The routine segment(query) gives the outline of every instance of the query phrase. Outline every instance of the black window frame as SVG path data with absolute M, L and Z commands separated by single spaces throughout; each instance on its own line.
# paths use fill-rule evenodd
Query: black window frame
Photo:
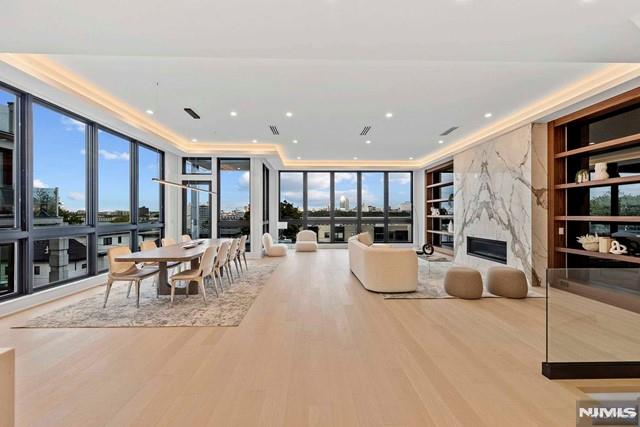
M 15 227 L 0 229 L 0 243 L 14 243 L 14 291 L 0 296 L 0 301 L 16 298 L 101 274 L 98 270 L 97 240 L 99 235 L 124 232 L 130 233 L 130 249 L 136 251 L 135 243 L 138 239 L 138 233 L 150 229 L 159 229 L 162 237 L 165 229 L 165 200 L 163 188 L 158 183 L 160 216 L 158 223 L 138 224 L 138 190 L 137 155 L 139 147 L 143 146 L 159 153 L 159 168 L 160 178 L 164 180 L 165 168 L 165 159 L 163 151 L 101 124 L 82 115 L 0 81 L 0 90 L 10 92 L 16 96 L 15 118 L 16 122 L 15 144 L 16 148 L 15 163 Z M 35 227 L 33 215 L 33 107 L 35 103 L 85 123 L 87 127 L 86 136 L 86 162 L 85 166 L 86 188 L 86 223 L 81 225 Z M 97 224 L 98 200 L 98 129 L 123 137 L 130 142 L 130 210 L 131 220 L 129 224 Z M 33 289 L 33 253 L 34 241 L 70 237 L 87 236 L 87 274 Z
M 182 199 L 182 234 L 191 236 L 192 238 L 194 237 L 191 233 L 190 227 L 187 224 L 186 218 L 187 212 L 187 195 L 189 191 L 194 191 L 183 188 L 181 193 Z M 183 180 L 182 184 L 187 186 L 192 185 L 206 185 L 208 191 L 211 191 L 212 185 L 211 180 Z M 213 214 L 212 210 L 213 206 L 213 197 L 211 193 L 208 193 L 208 197 L 210 213 L 210 222 L 209 229 L 210 237 L 208 238 L 213 238 L 214 233 L 213 226 Z
M 357 233 L 362 232 L 362 224 L 384 224 L 384 239 L 375 242 L 386 243 L 413 244 L 414 225 L 414 191 L 413 172 L 408 170 L 290 170 L 280 170 L 278 174 L 278 220 L 284 222 L 295 229 L 306 229 L 310 226 L 325 225 L 330 224 L 331 242 L 318 242 L 324 244 L 346 243 L 346 241 L 339 241 L 335 239 L 335 226 L 345 224 L 355 224 Z M 330 217 L 320 219 L 309 217 L 308 204 L 308 182 L 307 173 L 330 173 Z M 281 184 L 281 177 L 282 173 L 303 173 L 303 202 L 301 219 L 281 218 L 280 204 L 282 199 Z M 362 216 L 362 173 L 384 173 L 384 217 L 368 218 Z M 355 217 L 345 217 L 335 216 L 335 173 L 357 173 L 357 211 Z M 410 177 L 410 200 L 412 208 L 409 217 L 397 217 L 389 216 L 389 173 L 408 173 Z M 389 240 L 389 225 L 406 224 L 410 225 L 409 239 L 405 241 Z
M 216 205 L 217 216 L 216 227 L 217 237 L 221 236 L 220 230 L 223 223 L 229 226 L 245 227 L 249 230 L 247 234 L 249 237 L 246 243 L 246 250 L 250 252 L 251 228 L 251 217 L 252 211 L 251 196 L 251 187 L 252 183 L 251 176 L 251 158 L 243 157 L 218 157 L 216 163 Z M 249 174 L 250 178 L 249 183 L 249 200 L 250 212 L 249 220 L 226 220 L 222 221 L 220 218 L 221 208 L 221 181 L 220 177 L 221 172 L 220 163 L 226 161 L 234 161 L 232 160 L 245 161 L 249 162 Z
M 214 163 L 211 157 L 182 157 L 182 174 L 184 175 L 207 176 L 211 176 L 213 173 L 213 167 Z M 207 172 L 187 172 L 187 162 L 191 162 L 195 160 L 205 160 L 209 161 L 210 165 L 210 170 Z

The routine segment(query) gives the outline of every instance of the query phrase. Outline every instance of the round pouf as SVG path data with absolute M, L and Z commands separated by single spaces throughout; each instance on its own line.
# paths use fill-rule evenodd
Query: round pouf
M 492 267 L 488 269 L 487 276 L 487 290 L 492 294 L 508 298 L 522 299 L 527 297 L 528 289 L 527 281 L 523 271 L 509 267 Z
M 479 272 L 472 268 L 455 266 L 448 269 L 444 281 L 444 288 L 448 295 L 464 299 L 478 299 L 482 297 L 483 289 L 482 278 Z

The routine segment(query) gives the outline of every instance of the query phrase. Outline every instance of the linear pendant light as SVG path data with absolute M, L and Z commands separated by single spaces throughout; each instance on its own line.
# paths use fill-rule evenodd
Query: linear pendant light
M 203 189 L 193 186 L 177 183 L 160 179 L 156 178 L 152 178 L 152 181 L 156 182 L 160 184 L 165 185 L 181 188 L 190 190 L 203 192 L 212 194 L 216 194 L 216 192 L 211 191 Z

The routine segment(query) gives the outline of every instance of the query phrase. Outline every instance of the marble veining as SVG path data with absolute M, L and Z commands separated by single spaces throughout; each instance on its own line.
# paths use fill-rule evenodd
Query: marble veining
M 546 185 L 532 184 L 532 164 L 538 165 L 539 156 L 532 142 L 532 126 L 526 126 L 510 133 L 456 155 L 454 159 L 454 222 L 455 262 L 475 267 L 484 273 L 489 266 L 500 265 L 494 262 L 468 255 L 466 241 L 468 236 L 507 241 L 507 264 L 523 270 L 530 285 L 540 285 L 544 274 L 534 263 L 534 247 L 544 242 L 534 236 L 532 215 L 535 206 L 541 206 L 536 215 L 543 211 L 546 212 L 547 194 Z

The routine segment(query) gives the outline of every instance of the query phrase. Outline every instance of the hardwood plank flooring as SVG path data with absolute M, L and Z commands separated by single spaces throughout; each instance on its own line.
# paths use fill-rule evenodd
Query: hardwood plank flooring
M 504 299 L 464 300 L 387 300 L 365 290 L 349 271 L 346 251 L 329 249 L 313 253 L 290 254 L 270 279 L 239 328 L 9 329 L 28 318 L 104 289 L 100 288 L 0 319 L 0 347 L 16 347 L 17 426 L 192 426 L 251 425 L 438 426 L 446 425 L 493 426 L 566 426 L 575 424 L 575 400 L 583 395 L 576 386 L 607 385 L 607 381 L 553 382 L 540 375 L 540 364 L 545 355 L 545 299 L 510 300 Z M 612 384 L 640 387 L 639 381 L 618 381 Z

